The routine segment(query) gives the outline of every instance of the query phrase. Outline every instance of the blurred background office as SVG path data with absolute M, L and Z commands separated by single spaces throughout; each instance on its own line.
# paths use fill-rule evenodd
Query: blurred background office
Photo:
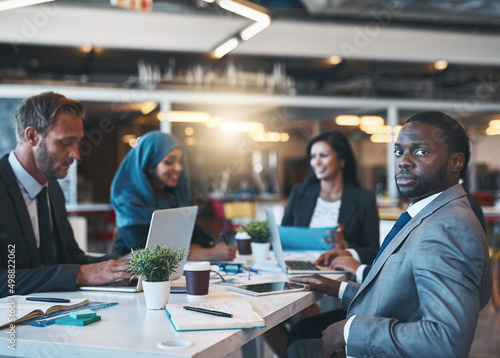
M 0 6 L 0 154 L 8 153 L 15 145 L 13 114 L 23 98 L 49 89 L 83 101 L 87 109 L 85 137 L 80 146 L 82 157 L 63 184 L 69 212 L 85 246 L 92 251 L 107 251 L 115 231 L 114 214 L 109 204 L 110 184 L 120 162 L 145 132 L 160 129 L 180 139 L 186 148 L 192 180 L 193 201 L 200 207 L 199 223 L 216 238 L 220 231 L 261 216 L 263 206 L 272 206 L 279 216 L 293 185 L 304 180 L 310 163 L 302 151 L 309 139 L 322 131 L 339 130 L 349 139 L 357 159 L 361 186 L 376 192 L 382 227 L 401 212 L 401 202 L 394 184 L 393 144 L 400 125 L 415 112 L 438 109 L 456 118 L 466 129 L 471 139 L 472 156 L 466 183 L 485 213 L 492 258 L 498 256 L 500 229 L 500 103 L 500 9 L 496 1 L 457 0 L 397 1 L 253 0 L 146 0 L 141 2 L 92 0 L 57 1 L 11 9 L 5 0 Z M 493 297 L 500 306 L 500 293 Z

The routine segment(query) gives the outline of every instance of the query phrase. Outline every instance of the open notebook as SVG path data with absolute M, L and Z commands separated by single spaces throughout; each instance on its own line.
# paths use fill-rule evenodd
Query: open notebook
M 265 320 L 257 314 L 253 309 L 250 303 L 244 300 L 227 298 L 223 300 L 207 300 L 206 302 L 194 303 L 166 304 L 166 312 L 174 327 L 178 331 L 203 330 L 226 329 L 238 329 L 260 327 L 265 327 Z M 186 310 L 183 306 L 187 306 L 226 313 L 233 317 L 222 317 L 209 314 L 190 311 Z
M 178 270 L 170 277 L 172 281 L 182 276 L 182 268 L 187 260 L 187 256 L 189 249 L 197 212 L 197 206 L 186 207 L 158 210 L 153 213 L 146 243 L 146 247 L 153 247 L 156 245 L 164 245 L 169 246 L 176 250 L 183 247 L 186 255 L 180 264 Z M 114 291 L 112 292 L 138 292 L 142 291 L 142 279 L 137 280 L 118 280 L 109 285 L 97 286 L 81 286 L 80 290 Z M 186 292 L 185 287 L 172 284 L 171 292 Z
M 316 265 L 311 261 L 296 260 L 290 261 L 285 260 L 285 258 L 281 243 L 280 235 L 274 214 L 271 209 L 265 207 L 265 211 L 268 222 L 273 250 L 279 267 L 287 274 L 293 274 L 334 273 L 346 273 L 346 271 L 339 271 L 330 269 L 329 267 Z

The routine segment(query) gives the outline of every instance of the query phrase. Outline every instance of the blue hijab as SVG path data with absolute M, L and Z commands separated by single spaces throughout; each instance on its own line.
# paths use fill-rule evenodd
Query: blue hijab
M 190 181 L 186 156 L 181 144 L 176 138 L 169 134 L 159 131 L 151 131 L 141 137 L 136 147 L 132 148 L 125 157 L 114 177 L 111 187 L 111 204 L 116 212 L 117 226 L 122 227 L 137 225 L 150 224 L 152 213 L 156 210 L 190 205 Z M 177 186 L 172 189 L 166 189 L 173 193 L 174 198 L 170 198 L 152 185 L 150 172 L 173 148 L 179 148 L 183 153 L 181 161 L 183 168 Z

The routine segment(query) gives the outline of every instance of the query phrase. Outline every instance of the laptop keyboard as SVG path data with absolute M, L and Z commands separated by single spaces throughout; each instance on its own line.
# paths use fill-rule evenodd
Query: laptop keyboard
M 307 261 L 285 261 L 286 265 L 290 268 L 288 269 L 297 270 L 315 270 L 319 271 L 318 267 L 311 262 Z

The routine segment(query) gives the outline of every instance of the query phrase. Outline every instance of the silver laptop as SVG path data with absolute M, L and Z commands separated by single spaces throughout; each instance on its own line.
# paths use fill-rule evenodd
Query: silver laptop
M 346 273 L 346 271 L 341 271 L 333 270 L 326 266 L 315 265 L 312 261 L 300 260 L 285 260 L 284 254 L 281 243 L 280 235 L 274 214 L 271 209 L 265 207 L 265 211 L 269 227 L 271 238 L 272 247 L 279 267 L 287 274 L 306 274 L 323 273 L 321 274 L 330 273 Z
M 183 247 L 186 255 L 182 261 L 175 273 L 171 275 L 171 281 L 175 280 L 181 277 L 183 272 L 182 268 L 187 260 L 192 235 L 198 208 L 197 206 L 190 206 L 179 208 L 157 210 L 153 213 L 147 238 L 146 247 L 153 247 L 156 245 L 162 245 L 169 246 L 176 250 Z M 138 292 L 142 291 L 142 278 L 130 281 L 126 279 L 118 280 L 109 285 L 97 286 L 80 286 L 81 290 L 107 291 L 118 292 Z M 172 281 L 171 293 L 180 292 L 186 292 L 185 284 L 181 285 L 177 285 Z

